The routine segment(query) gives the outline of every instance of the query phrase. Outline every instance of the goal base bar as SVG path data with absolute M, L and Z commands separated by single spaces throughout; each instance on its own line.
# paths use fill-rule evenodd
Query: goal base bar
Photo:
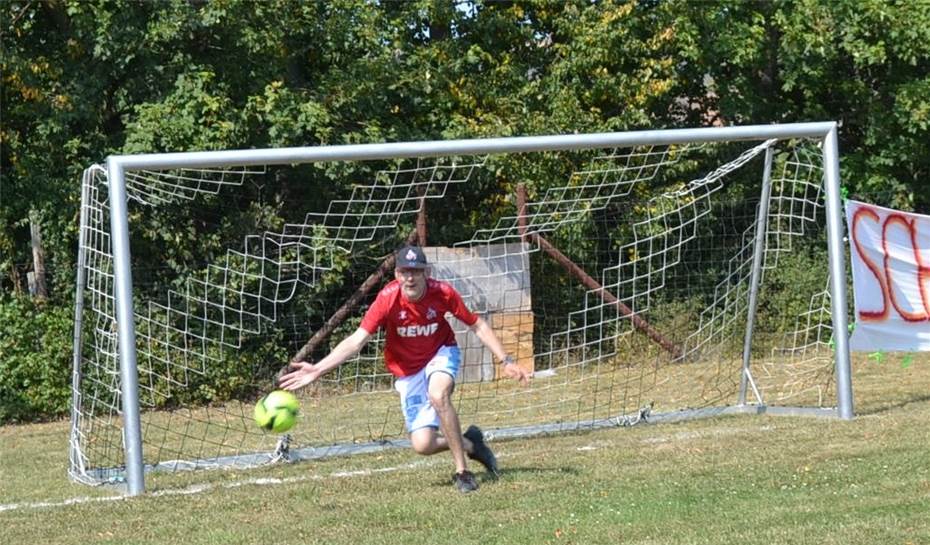
M 748 405 L 718 407 L 682 410 L 662 413 L 652 413 L 646 406 L 636 414 L 594 420 L 495 429 L 485 431 L 485 437 L 490 440 L 508 439 L 584 431 L 607 428 L 628 427 L 644 424 L 662 424 L 733 415 L 761 415 L 830 418 L 841 418 L 837 408 L 819 408 L 788 406 Z M 145 473 L 188 471 L 210 469 L 242 469 L 268 465 L 279 462 L 289 463 L 335 457 L 374 453 L 393 449 L 410 448 L 412 443 L 407 439 L 398 439 L 352 444 L 338 444 L 321 447 L 308 447 L 290 450 L 284 454 L 277 452 L 268 452 L 184 461 L 175 460 L 145 465 Z M 126 482 L 123 468 L 112 467 L 99 469 L 78 475 L 72 475 L 72 480 L 86 484 L 103 485 L 122 485 Z

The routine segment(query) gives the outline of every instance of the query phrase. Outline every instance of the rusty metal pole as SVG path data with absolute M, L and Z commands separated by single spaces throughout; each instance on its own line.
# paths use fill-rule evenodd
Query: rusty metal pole
M 416 224 L 417 244 L 422 247 L 427 245 L 427 219 L 426 206 L 425 189 L 419 185 L 417 190 L 419 197 L 419 208 L 417 216 Z
M 527 225 L 527 221 L 526 216 L 527 198 L 525 185 L 522 183 L 518 183 L 516 190 L 516 201 L 518 212 L 518 229 L 520 236 L 525 238 Z

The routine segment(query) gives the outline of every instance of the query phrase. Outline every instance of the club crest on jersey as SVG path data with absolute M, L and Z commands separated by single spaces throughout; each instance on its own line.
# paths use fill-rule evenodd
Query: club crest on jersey
M 401 320 L 406 320 L 407 318 L 407 311 L 405 310 L 401 310 L 398 314 L 398 319 Z
M 437 315 L 436 311 L 431 307 L 429 307 L 426 314 L 426 319 L 429 320 L 435 319 Z
M 433 335 L 438 329 L 439 324 L 434 322 L 434 323 L 423 325 L 419 325 L 401 326 L 396 328 L 397 334 L 401 337 L 419 337 Z

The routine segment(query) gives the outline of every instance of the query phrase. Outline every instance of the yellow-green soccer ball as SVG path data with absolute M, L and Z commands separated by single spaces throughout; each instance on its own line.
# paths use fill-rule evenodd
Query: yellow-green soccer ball
M 261 398 L 256 404 L 254 410 L 254 421 L 264 430 L 276 433 L 282 433 L 291 429 L 296 422 L 299 408 L 299 403 L 295 395 L 287 391 L 281 390 L 276 390 Z

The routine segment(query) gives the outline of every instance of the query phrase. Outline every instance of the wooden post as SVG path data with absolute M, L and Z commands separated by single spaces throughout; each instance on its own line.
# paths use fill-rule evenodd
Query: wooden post
M 516 201 L 518 212 L 518 230 L 521 237 L 525 237 L 527 222 L 526 216 L 527 212 L 527 198 L 525 185 L 522 182 L 517 185 Z
M 427 245 L 427 220 L 426 207 L 425 188 L 422 186 L 418 186 L 417 190 L 419 197 L 419 208 L 416 222 L 417 244 L 422 247 Z
M 48 296 L 46 277 L 44 248 L 42 242 L 40 225 L 38 215 L 35 210 L 31 210 L 29 215 L 34 271 L 30 283 L 30 290 L 37 300 L 44 301 Z
M 529 241 L 534 242 L 544 251 L 584 285 L 599 295 L 603 301 L 614 306 L 625 316 L 630 316 L 633 325 L 671 354 L 676 359 L 681 356 L 681 349 L 655 329 L 644 319 L 634 312 L 583 270 L 538 233 L 526 233 L 526 190 L 524 184 L 517 184 L 518 228 L 521 236 Z

